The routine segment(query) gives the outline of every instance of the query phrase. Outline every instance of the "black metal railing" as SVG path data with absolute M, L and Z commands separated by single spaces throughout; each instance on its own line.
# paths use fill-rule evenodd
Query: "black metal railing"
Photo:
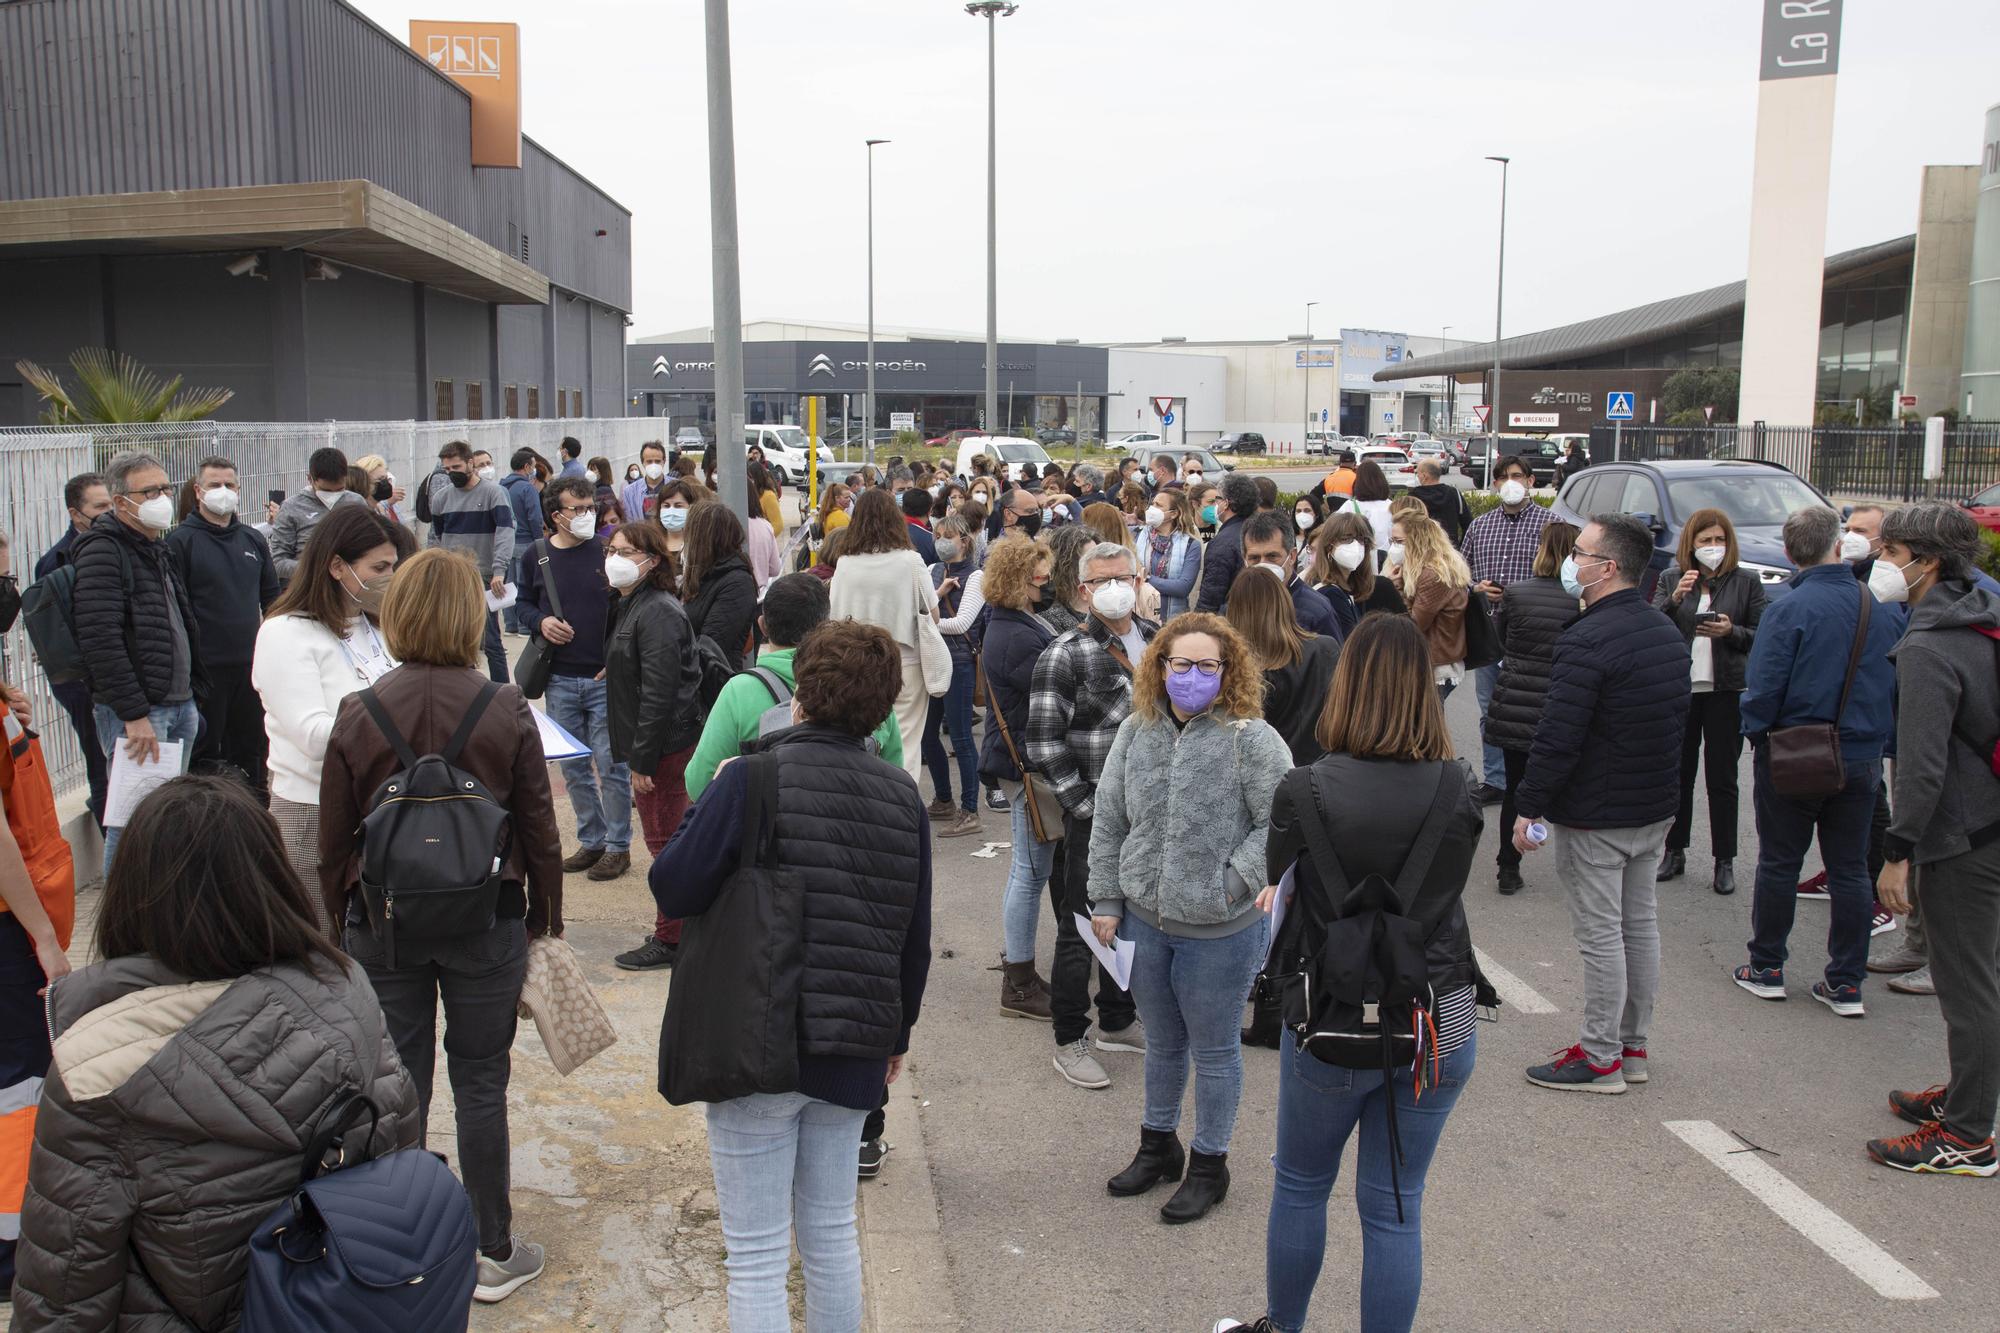
M 1908 501 L 1931 498 L 1963 499 L 2000 482 L 2000 422 L 1960 422 L 1945 429 L 1941 473 L 1935 479 L 1924 476 L 1925 427 L 1921 422 L 1889 426 L 1775 426 L 1764 423 L 1702 427 L 1596 425 L 1591 432 L 1591 459 L 1598 463 L 1617 458 L 1630 461 L 1757 459 L 1778 463 L 1827 494 L 1870 497 Z

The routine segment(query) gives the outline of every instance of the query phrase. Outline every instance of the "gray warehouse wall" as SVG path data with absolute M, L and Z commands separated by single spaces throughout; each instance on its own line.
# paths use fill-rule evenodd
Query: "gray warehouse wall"
M 417 381 L 415 301 L 411 284 L 350 268 L 335 282 L 305 282 L 309 420 L 428 417 L 428 398 Z
M 232 277 L 224 271 L 224 255 L 111 257 L 107 262 L 113 344 L 162 376 L 185 375 L 188 385 L 230 387 L 237 392 L 218 416 L 234 420 L 280 420 L 273 384 L 273 340 L 269 284 L 264 280 Z

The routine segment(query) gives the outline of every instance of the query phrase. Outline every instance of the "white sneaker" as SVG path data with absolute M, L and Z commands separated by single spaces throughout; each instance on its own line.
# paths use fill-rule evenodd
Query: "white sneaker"
M 1053 1066 L 1068 1082 L 1077 1087 L 1094 1090 L 1108 1088 L 1112 1082 L 1109 1075 L 1090 1052 L 1087 1038 L 1079 1038 L 1077 1041 L 1057 1047 L 1053 1059 Z
M 1106 1032 L 1101 1026 L 1096 1029 L 1095 1044 L 1098 1050 L 1106 1051 L 1143 1054 L 1147 1051 L 1146 1034 L 1143 1021 L 1135 1016 L 1134 1021 L 1128 1026 L 1113 1032 Z
M 521 1286 L 542 1274 L 544 1267 L 544 1250 L 540 1245 L 510 1237 L 513 1247 L 510 1256 L 504 1261 L 496 1261 L 481 1254 L 477 1262 L 477 1281 L 473 1295 L 475 1300 L 484 1303 L 494 1303 L 503 1300 Z

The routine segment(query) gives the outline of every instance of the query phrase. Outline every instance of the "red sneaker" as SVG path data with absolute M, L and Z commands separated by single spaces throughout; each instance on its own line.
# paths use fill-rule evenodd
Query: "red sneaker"
M 1912 1173 L 1945 1174 L 1991 1177 L 2000 1171 L 2000 1157 L 1996 1157 L 1994 1140 L 1990 1137 L 1979 1143 L 1968 1142 L 1949 1131 L 1942 1123 L 1932 1122 L 1905 1136 L 1868 1142 L 1866 1150 L 1871 1158 L 1880 1164 Z
M 1827 874 L 1824 870 L 1799 884 L 1796 892 L 1799 900 L 1806 901 L 1830 902 L 1831 897 L 1828 886 Z
M 1936 1085 L 1919 1092 L 1891 1091 L 1888 1101 L 1894 1114 L 1911 1123 L 1921 1126 L 1942 1122 L 1946 1085 Z

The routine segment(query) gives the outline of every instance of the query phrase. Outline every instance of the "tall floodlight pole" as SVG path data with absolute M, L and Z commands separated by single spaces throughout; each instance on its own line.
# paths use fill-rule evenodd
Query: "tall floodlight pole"
M 966 13 L 987 19 L 989 42 L 987 267 L 987 314 L 984 393 L 984 427 L 989 435 L 997 433 L 995 425 L 998 414 L 997 289 L 997 202 L 995 60 L 995 19 L 1015 14 L 1019 6 L 1011 0 L 975 0 L 965 6 Z
M 714 343 L 715 427 L 717 478 L 721 501 L 747 517 L 748 508 L 742 327 L 728 15 L 728 0 L 705 0 Z
M 874 280 L 872 159 L 874 146 L 891 142 L 885 139 L 869 139 L 865 141 L 867 153 L 867 321 L 866 378 L 865 391 L 864 464 L 874 464 L 874 432 L 876 421 L 874 322 Z
M 1311 311 L 1319 302 L 1311 301 L 1306 303 L 1306 337 L 1304 375 L 1304 408 L 1305 434 L 1301 436 L 1300 447 L 1302 453 L 1309 452 L 1307 445 L 1311 432 L 1313 420 L 1310 407 L 1310 372 L 1312 368 L 1312 354 Z
M 1510 157 L 1489 155 L 1486 160 L 1499 162 L 1503 168 L 1500 214 L 1498 265 L 1496 276 L 1496 314 L 1492 387 L 1488 410 L 1489 440 L 1487 480 L 1489 487 L 1497 460 L 1498 437 L 1500 432 L 1500 410 L 1502 314 L 1504 306 L 1504 267 L 1507 182 Z
M 1451 433 L 1456 431 L 1455 402 L 1455 390 L 1456 378 L 1454 374 L 1446 374 L 1446 404 L 1445 433 Z M 1448 336 L 1451 326 L 1442 326 L 1440 353 L 1441 357 L 1448 353 Z

